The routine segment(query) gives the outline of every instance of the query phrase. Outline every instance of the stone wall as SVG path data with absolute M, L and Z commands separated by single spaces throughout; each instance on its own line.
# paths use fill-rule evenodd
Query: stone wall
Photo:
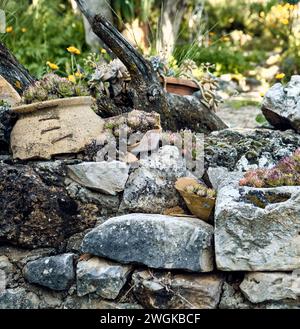
M 192 175 L 187 169 L 176 146 L 165 146 L 160 148 L 147 160 L 141 160 L 134 166 L 125 161 L 116 166 L 115 162 L 88 161 L 77 156 L 57 158 L 52 161 L 18 161 L 11 158 L 7 147 L 3 147 L 0 159 L 0 308 L 89 308 L 93 309 L 126 308 L 227 308 L 300 308 L 300 187 L 285 187 L 270 189 L 257 189 L 237 186 L 243 170 L 260 166 L 270 167 L 281 158 L 291 154 L 300 144 L 300 136 L 289 130 L 284 132 L 264 129 L 243 131 L 228 129 L 211 135 L 205 139 L 205 172 L 202 178 L 218 191 L 214 217 L 208 223 L 196 218 L 163 215 L 168 209 L 179 206 L 186 211 L 185 204 L 173 185 L 178 178 Z M 3 145 L 7 142 L 3 136 L 0 124 L 0 136 Z

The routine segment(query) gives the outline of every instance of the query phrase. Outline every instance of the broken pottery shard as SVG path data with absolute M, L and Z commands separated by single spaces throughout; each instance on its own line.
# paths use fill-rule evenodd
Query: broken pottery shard
M 0 100 L 1 100 L 7 103 L 12 106 L 14 106 L 20 102 L 21 101 L 21 97 L 20 96 L 17 92 L 11 85 L 11 84 L 0 75 Z
M 53 100 L 21 106 L 12 110 L 21 116 L 13 128 L 11 135 L 11 147 L 14 157 L 22 160 L 35 158 L 46 159 L 51 159 L 51 156 L 58 154 L 75 153 L 82 151 L 85 147 L 93 142 L 103 132 L 104 122 L 91 108 L 92 102 L 92 97 L 76 97 L 72 98 L 60 99 Z

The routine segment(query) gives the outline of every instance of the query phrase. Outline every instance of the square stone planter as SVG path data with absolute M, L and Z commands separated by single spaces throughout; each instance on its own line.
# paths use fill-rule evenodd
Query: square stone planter
M 236 181 L 234 184 L 229 184 L 220 188 L 218 192 L 215 214 L 215 243 L 216 259 L 217 269 L 225 271 L 288 271 L 300 268 L 300 187 L 292 187 L 262 188 L 240 187 Z

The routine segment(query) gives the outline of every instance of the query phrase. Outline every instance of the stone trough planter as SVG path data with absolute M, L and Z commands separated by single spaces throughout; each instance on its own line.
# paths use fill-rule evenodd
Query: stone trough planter
M 215 213 L 215 241 L 216 263 L 219 270 L 228 271 L 290 271 L 300 268 L 300 186 L 285 186 L 273 188 L 263 188 L 241 187 L 237 182 L 234 184 L 228 184 L 219 189 Z
M 19 114 L 19 118 L 12 131 L 11 136 L 11 149 L 14 157 L 22 160 L 35 158 L 44 159 L 51 159 L 51 155 L 61 154 L 76 153 L 84 149 L 84 147 L 92 142 L 103 131 L 104 121 L 91 110 L 92 98 L 88 96 L 86 97 L 78 97 L 58 99 L 25 105 L 13 108 L 12 111 Z

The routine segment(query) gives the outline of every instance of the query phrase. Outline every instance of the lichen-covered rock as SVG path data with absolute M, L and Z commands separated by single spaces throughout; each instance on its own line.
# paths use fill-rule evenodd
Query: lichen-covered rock
M 268 273 L 247 273 L 245 277 L 240 286 L 241 290 L 248 300 L 249 300 L 253 303 L 259 303 L 267 301 L 277 301 L 289 299 L 297 300 L 300 296 L 300 272 L 299 270 L 292 273 L 282 273 L 278 272 Z
M 98 209 L 95 205 L 87 204 L 84 205 L 70 198 L 64 188 L 45 184 L 41 178 L 33 169 L 26 165 L 7 165 L 0 162 L 0 241 L 6 241 L 23 246 L 36 248 L 39 247 L 57 247 L 62 245 L 67 237 L 94 225 L 96 220 L 96 213 Z
M 93 204 L 97 206 L 101 214 L 102 215 L 113 214 L 117 213 L 120 205 L 121 199 L 120 195 L 110 195 L 92 191 L 71 180 L 66 179 L 66 189 L 71 197 L 79 201 L 84 204 Z
M 228 282 L 224 282 L 222 294 L 219 306 L 220 309 L 300 309 L 300 300 L 299 298 L 295 300 L 291 299 L 284 299 L 276 301 L 271 299 L 258 303 L 252 303 L 245 295 L 241 290 L 240 286 L 244 279 L 241 276 L 242 273 L 235 273 L 230 275 Z M 261 291 L 262 294 L 267 293 L 268 295 L 268 291 Z
M 2 292 L 0 290 L 0 309 L 38 309 L 39 307 L 40 301 L 37 295 L 31 292 L 27 292 L 24 288 L 18 288 L 14 289 L 8 289 Z
M 175 188 L 175 183 L 178 178 L 186 176 L 187 172 L 186 164 L 179 150 L 176 146 L 164 146 L 156 153 L 153 154 L 148 158 L 140 160 L 141 165 L 130 175 L 126 185 L 123 198 L 120 209 L 122 211 L 133 212 L 156 213 L 162 213 L 165 209 L 177 206 L 180 202 L 180 197 Z
M 136 271 L 132 277 L 134 294 L 140 303 L 146 308 L 168 309 L 172 308 L 179 309 L 212 309 L 216 308 L 219 302 L 222 289 L 223 279 L 221 275 L 211 274 L 175 274 L 163 272 L 151 273 L 148 271 Z
M 228 169 L 223 167 L 219 167 L 213 168 L 214 167 L 209 167 L 206 173 L 206 177 L 209 183 L 212 187 L 213 189 L 217 190 L 226 185 L 232 183 L 230 182 L 235 181 L 239 178 L 242 179 L 244 175 L 242 172 L 236 171 L 232 172 L 227 170 Z
M 296 269 L 300 267 L 300 188 L 296 186 L 292 187 L 264 188 L 260 188 L 240 187 L 236 181 L 231 184 L 225 186 L 219 189 L 217 199 L 215 213 L 215 241 L 216 263 L 219 270 L 228 271 L 287 271 Z
M 100 192 L 111 195 L 115 195 L 119 192 L 123 192 L 128 177 L 129 171 L 129 167 L 126 163 L 118 161 L 113 161 L 109 162 L 103 161 L 101 162 L 84 162 L 76 165 L 72 165 L 68 166 L 69 176 L 79 184 L 88 188 L 95 191 Z
M 71 284 L 75 277 L 74 264 L 73 266 L 74 256 L 72 253 L 42 258 L 34 261 L 28 262 L 25 266 L 23 270 L 24 276 L 28 282 L 47 287 L 54 290 L 65 290 L 69 288 Z
M 172 269 L 183 269 L 198 272 L 208 272 L 213 270 L 213 248 L 212 244 L 213 232 L 212 226 L 198 219 L 190 219 L 159 215 L 143 214 L 131 214 L 118 217 L 111 218 L 88 233 L 83 240 L 82 251 L 84 252 L 118 261 L 122 263 L 137 263 L 146 265 L 153 268 Z
M 254 169 L 261 167 L 269 168 L 275 165 L 278 161 L 284 157 L 289 156 L 300 146 L 300 135 L 296 134 L 292 130 L 280 131 L 265 129 L 225 129 L 225 130 L 214 132 L 205 138 L 205 167 L 225 167 L 230 171 Z
M 8 153 L 10 138 L 10 133 L 12 129 L 13 125 L 15 121 L 15 117 L 11 112 L 9 107 L 7 106 L 1 106 L 0 104 L 0 154 Z
M 106 299 L 115 299 L 119 294 L 121 290 L 125 284 L 128 276 L 132 270 L 131 266 L 123 265 L 95 257 L 88 260 L 80 261 L 77 265 L 77 292 L 78 296 L 83 296 L 91 293 L 95 293 L 96 295 Z
M 13 263 L 12 265 L 8 258 L 8 257 L 4 255 L 0 256 L 0 292 L 4 290 L 6 287 L 9 281 L 13 278 L 14 270 Z
M 275 127 L 279 129 L 287 129 L 292 128 L 299 132 L 300 132 L 300 75 L 295 75 L 291 77 L 290 82 L 285 86 L 280 83 L 276 83 L 273 87 L 269 89 L 264 98 L 262 106 L 262 111 L 269 123 Z

